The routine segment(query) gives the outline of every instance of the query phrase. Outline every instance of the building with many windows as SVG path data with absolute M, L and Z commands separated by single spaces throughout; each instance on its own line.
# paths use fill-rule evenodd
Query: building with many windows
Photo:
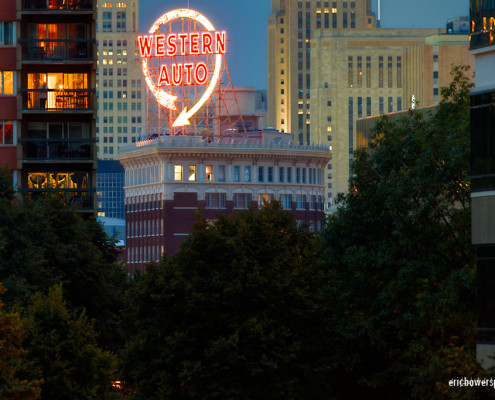
M 471 52 L 475 58 L 476 71 L 475 86 L 471 93 L 471 153 L 472 243 L 476 247 L 477 259 L 477 357 L 482 359 L 485 367 L 493 366 L 494 362 L 493 358 L 495 351 L 495 171 L 495 77 L 493 73 L 495 62 L 495 1 L 470 0 L 471 38 Z
M 332 1 L 306 0 L 272 0 L 272 13 L 268 20 L 268 124 L 279 130 L 299 133 L 299 139 L 304 142 L 326 143 L 331 147 L 333 156 L 326 169 L 325 178 L 327 208 L 331 209 L 336 195 L 347 190 L 356 138 L 356 120 L 363 117 L 409 109 L 413 97 L 420 106 L 435 104 L 439 102 L 439 87 L 448 85 L 452 63 L 459 64 L 472 64 L 472 59 L 469 55 L 467 35 L 444 35 L 440 29 L 384 29 L 375 27 L 375 19 L 370 0 L 336 0 Z
M 237 210 L 243 210 L 251 206 L 258 207 L 274 198 L 279 199 L 285 209 L 293 213 L 297 222 L 307 224 L 310 231 L 320 231 L 322 227 L 324 191 L 324 168 L 330 156 L 328 146 L 310 145 L 299 145 L 292 135 L 264 129 L 243 134 L 224 135 L 221 140 L 209 141 L 198 136 L 163 136 L 157 139 L 127 145 L 120 148 L 119 158 L 125 169 L 126 235 L 127 263 L 131 271 L 142 269 L 148 260 L 158 260 L 163 253 L 171 255 L 177 251 L 181 242 L 190 234 L 197 211 L 210 220 L 214 220 L 218 213 L 229 215 Z
M 97 134 L 98 146 L 98 159 L 109 160 L 117 159 L 118 146 L 137 141 L 146 123 L 145 84 L 142 71 L 141 62 L 137 47 L 139 0 L 98 0 L 97 38 L 98 48 L 97 90 L 98 104 Z
M 32 197 L 51 190 L 56 190 L 64 193 L 69 203 L 74 204 L 82 211 L 95 213 L 96 201 L 95 100 L 95 30 L 96 4 L 91 0 L 9 0 L 2 2 L 2 18 L 3 38 L 9 43 L 1 60 L 2 90 L 0 110 L 2 122 L 3 140 L 17 146 L 15 179 L 18 190 L 23 194 Z M 10 35 L 17 39 L 17 57 L 15 48 L 10 48 Z M 13 29 L 9 19 L 15 18 Z

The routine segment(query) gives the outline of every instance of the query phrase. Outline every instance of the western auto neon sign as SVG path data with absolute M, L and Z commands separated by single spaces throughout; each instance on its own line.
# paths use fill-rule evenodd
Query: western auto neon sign
M 173 124 L 173 128 L 190 124 L 189 120 L 204 104 L 212 94 L 220 77 L 222 55 L 226 53 L 226 31 L 217 31 L 208 19 L 198 12 L 188 9 L 177 9 L 169 12 L 161 16 L 153 25 L 149 31 L 149 35 L 138 36 L 138 48 L 143 59 L 142 66 L 143 72 L 148 88 L 156 98 L 159 104 L 171 110 L 177 110 L 177 96 L 173 95 L 174 88 L 177 93 L 180 88 L 207 85 L 206 89 L 200 99 L 188 110 L 185 105 Z M 160 31 L 160 26 L 171 26 L 172 22 L 179 19 L 188 20 L 196 27 L 198 23 L 204 27 L 204 31 L 182 32 L 178 33 L 172 32 L 165 34 Z M 209 68 L 206 62 L 201 59 L 209 59 L 213 61 L 214 68 Z M 155 68 L 154 59 L 160 60 Z M 182 62 L 178 63 L 178 57 Z

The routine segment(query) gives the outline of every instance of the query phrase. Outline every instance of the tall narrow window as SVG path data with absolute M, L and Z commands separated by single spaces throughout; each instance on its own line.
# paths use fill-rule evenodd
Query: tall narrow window
M 362 58 L 363 57 L 359 56 L 357 58 L 357 87 L 361 88 L 362 86 L 362 74 L 363 76 L 362 67 Z
M 388 59 L 388 87 L 391 88 L 393 87 L 393 74 L 392 70 L 393 70 L 392 56 L 389 56 Z
M 362 103 L 362 97 L 358 97 L 358 118 L 362 118 L 362 108 L 363 110 Z
M 393 97 L 389 97 L 388 100 L 388 111 L 389 113 L 393 112 Z
M 402 110 L 402 99 L 401 97 L 397 97 L 397 110 L 400 111 Z
M 234 178 L 234 182 L 240 182 L 240 167 L 238 166 L 234 166 L 233 169 Z
M 379 59 L 379 88 L 383 88 L 383 56 L 380 56 Z
M 372 113 L 371 108 L 371 97 L 367 97 L 367 103 L 366 116 L 371 116 Z
M 206 177 L 206 181 L 213 181 L 213 166 L 211 165 L 206 165 L 205 168 Z
M 218 181 L 221 182 L 225 182 L 226 177 L 225 176 L 225 165 L 219 165 L 218 168 Z
M 247 182 L 251 182 L 251 167 L 247 166 L 244 169 L 244 181 Z
M 353 122 L 354 117 L 353 106 L 353 98 L 349 96 L 348 102 L 349 100 L 348 109 L 348 114 L 349 134 L 349 154 L 353 153 Z
M 281 183 L 285 182 L 284 181 L 285 170 L 284 167 L 279 167 L 279 182 Z
M 401 56 L 398 56 L 397 59 L 397 86 L 398 88 L 402 88 L 402 63 Z
M 383 114 L 384 112 L 384 99 L 383 97 L 379 97 L 379 114 Z
M 182 181 L 183 171 L 183 166 L 181 165 L 174 165 L 174 180 L 177 181 Z
M 372 57 L 368 56 L 366 58 L 366 79 L 367 85 L 366 83 L 367 88 L 371 88 L 371 58 Z
M 348 87 L 352 88 L 353 86 L 353 58 L 352 56 L 348 56 Z
M 264 182 L 264 167 L 258 167 L 258 182 Z

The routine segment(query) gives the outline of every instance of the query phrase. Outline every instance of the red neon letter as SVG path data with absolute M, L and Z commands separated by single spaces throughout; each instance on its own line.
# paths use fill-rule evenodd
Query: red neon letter
M 194 66 L 194 64 L 192 63 L 185 63 L 184 66 L 185 71 L 186 75 L 186 85 L 191 85 L 192 83 L 192 70 Z
M 195 77 L 196 83 L 202 85 L 206 83 L 208 76 L 208 72 L 206 64 L 202 62 L 201 62 L 197 64 L 195 72 Z M 203 78 L 200 78 L 200 74 L 199 73 L 200 69 L 202 70 Z
M 156 35 L 155 39 L 156 41 L 155 54 L 157 57 L 160 56 L 165 56 L 164 45 L 165 45 L 164 42 L 165 36 L 163 35 Z
M 167 67 L 164 63 L 162 66 L 161 64 L 159 76 L 158 85 L 161 86 L 165 85 L 170 86 L 170 82 L 168 72 Z
M 173 64 L 172 67 L 172 84 L 175 86 L 180 86 L 182 83 L 182 74 L 183 68 L 182 64 Z
M 150 57 L 151 55 L 151 48 L 153 41 L 153 37 L 151 36 L 138 36 L 138 46 L 140 50 L 140 53 L 141 57 Z
M 199 51 L 199 33 L 191 33 L 190 36 L 190 54 L 194 54 L 195 55 L 200 54 Z
M 188 34 L 179 34 L 178 36 L 181 42 L 181 55 L 185 55 L 186 53 L 185 43 L 186 39 L 188 36 Z
M 212 48 L 213 36 L 211 33 L 207 32 L 203 33 L 202 34 L 202 54 L 211 54 L 213 53 Z
M 175 56 L 177 53 L 177 46 L 175 42 L 176 38 L 177 38 L 176 34 L 170 34 L 167 38 L 167 43 L 169 47 L 169 48 L 167 51 L 167 55 L 170 56 Z
M 216 53 L 225 54 L 226 52 L 225 48 L 226 49 L 225 45 L 226 41 L 226 33 L 225 31 L 223 32 L 216 32 Z

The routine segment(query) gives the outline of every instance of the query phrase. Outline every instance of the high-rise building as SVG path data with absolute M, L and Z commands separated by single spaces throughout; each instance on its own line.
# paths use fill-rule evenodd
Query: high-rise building
M 98 0 L 97 38 L 98 52 L 97 86 L 98 108 L 97 131 L 98 159 L 112 160 L 117 158 L 118 147 L 126 143 L 137 142 L 146 125 L 145 86 L 142 70 L 142 66 L 137 47 L 139 0 Z
M 470 0 L 471 38 L 471 52 L 474 56 L 476 69 L 475 86 L 471 93 L 471 173 L 472 223 L 472 242 L 476 248 L 477 260 L 477 357 L 482 359 L 485 367 L 493 366 L 494 362 L 493 357 L 495 350 L 495 194 L 495 139 L 493 134 L 495 125 L 495 77 L 493 73 L 493 68 L 495 64 L 495 5 L 493 1 Z
M 18 38 L 18 54 L 21 58 L 16 67 L 15 51 L 12 59 L 1 58 L 2 90 L 0 113 L 3 132 L 9 132 L 13 118 L 13 143 L 18 142 L 17 171 L 17 185 L 20 192 L 35 198 L 38 194 L 54 189 L 65 194 L 68 202 L 77 205 L 81 211 L 95 212 L 96 177 L 95 126 L 95 32 L 96 2 L 91 0 L 8 0 L 6 9 L 2 1 L 2 12 L 8 20 L 0 22 L 3 36 L 8 41 L 11 34 Z M 11 96 L 16 100 L 19 95 L 17 118 L 11 116 Z M 8 18 L 10 10 L 19 6 L 14 26 Z M 11 53 L 9 47 L 4 53 Z
M 326 169 L 326 209 L 331 209 L 336 195 L 347 190 L 356 140 L 356 120 L 363 117 L 408 109 L 413 98 L 421 106 L 439 103 L 439 87 L 448 85 L 452 63 L 472 63 L 468 51 L 468 37 L 464 35 L 442 35 L 440 29 L 388 29 L 376 28 L 370 0 L 349 1 L 345 0 L 327 1 L 305 0 L 272 0 L 272 13 L 268 21 L 268 124 L 280 130 L 299 134 L 299 141 L 325 143 L 330 146 L 333 155 Z

